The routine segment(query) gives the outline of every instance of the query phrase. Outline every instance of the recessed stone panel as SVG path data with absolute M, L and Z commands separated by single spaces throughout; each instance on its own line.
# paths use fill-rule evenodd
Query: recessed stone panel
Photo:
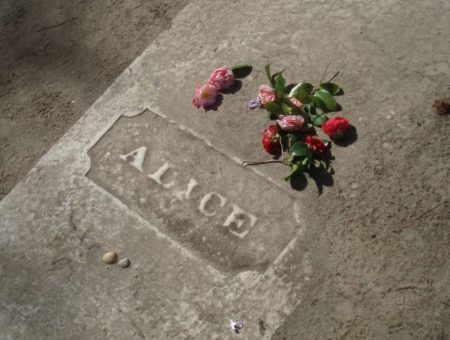
M 121 117 L 89 152 L 92 164 L 87 176 L 92 180 L 168 235 L 221 270 L 232 272 L 251 270 L 263 271 L 276 259 L 295 235 L 299 227 L 294 216 L 294 200 L 266 179 L 243 167 L 233 160 L 231 155 L 224 155 L 199 136 L 159 115 L 148 110 L 133 118 Z

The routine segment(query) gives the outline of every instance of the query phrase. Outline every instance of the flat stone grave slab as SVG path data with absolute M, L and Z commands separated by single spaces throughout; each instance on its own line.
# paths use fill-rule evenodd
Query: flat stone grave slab
M 133 118 L 121 117 L 89 152 L 91 167 L 87 177 L 121 200 L 127 206 L 158 227 L 161 231 L 225 272 L 265 271 L 281 253 L 298 232 L 300 227 L 294 217 L 295 201 L 281 190 L 263 178 L 243 169 L 233 158 L 216 150 L 193 132 L 156 113 L 147 110 Z M 272 202 L 264 208 L 264 202 Z
M 15 280 L 3 280 L 1 325 L 9 338 L 25 338 L 126 338 L 227 339 L 236 336 L 229 327 L 230 319 L 243 320 L 242 336 L 248 339 L 269 338 L 298 301 L 294 299 L 304 280 L 289 281 L 290 271 L 307 279 L 310 272 L 307 258 L 293 267 L 286 264 L 291 253 L 307 252 L 294 244 L 300 242 L 304 225 L 297 200 L 289 187 L 262 172 L 241 166 L 245 143 L 260 151 L 259 127 L 241 121 L 243 131 L 232 133 L 233 125 L 239 124 L 239 117 L 226 117 L 222 111 L 206 113 L 195 110 L 191 103 L 192 89 L 207 70 L 191 71 L 176 54 L 181 53 L 168 36 L 161 36 L 154 47 L 150 46 L 88 111 L 0 205 L 3 258 L 9 258 L 2 270 L 15 267 Z M 170 82 L 179 82 L 177 88 L 188 82 L 190 87 L 179 93 L 182 104 L 175 101 L 167 109 L 157 103 L 170 84 L 166 82 L 180 66 L 184 71 Z M 114 250 L 132 260 L 130 269 L 104 265 L 100 260 L 103 252 Z M 181 34 L 185 20 L 196 23 L 195 14 L 206 3 L 194 0 L 181 14 L 172 31 Z M 239 105 L 231 95 L 222 99 L 229 111 L 244 109 L 251 89 L 239 92 Z M 160 72 L 167 66 L 157 64 L 166 58 L 173 68 L 164 81 Z M 215 128 L 219 115 L 226 119 L 222 128 Z M 230 139 L 225 143 L 216 143 L 219 136 Z M 233 151 L 236 140 L 244 144 Z M 170 47 L 174 51 L 162 50 L 157 46 Z M 255 129 L 250 137 L 244 135 L 251 129 Z M 197 125 L 200 118 L 205 120 L 205 124 Z
M 429 36 L 446 29 L 444 24 L 431 30 L 405 31 L 406 38 L 382 29 L 387 7 L 374 2 L 341 3 L 306 1 L 304 7 L 295 1 L 236 1 L 227 3 L 193 0 L 173 22 L 173 26 L 150 45 L 0 204 L 0 329 L 6 339 L 135 339 L 269 339 L 307 295 L 302 289 L 316 272 L 314 262 L 333 273 L 343 247 L 366 272 L 373 256 L 364 252 L 369 226 L 351 225 L 373 208 L 363 204 L 376 196 L 380 203 L 385 197 L 369 184 L 382 186 L 371 170 L 382 168 L 387 150 L 402 149 L 408 157 L 416 151 L 405 142 L 392 138 L 394 128 L 412 140 L 418 125 L 394 113 L 424 107 L 424 98 L 444 84 L 448 63 L 436 59 L 424 75 L 413 70 L 422 68 L 423 60 L 446 55 L 445 45 L 428 46 Z M 338 81 L 347 90 L 340 103 L 364 137 L 355 144 L 335 151 L 336 184 L 317 188 L 312 178 L 304 191 L 298 191 L 282 180 L 288 170 L 283 164 L 249 169 L 241 166 L 243 160 L 269 159 L 261 146 L 261 132 L 269 123 L 264 112 L 247 109 L 247 102 L 255 97 L 259 85 L 266 83 L 263 66 L 270 61 L 275 71 L 287 68 L 288 81 L 319 82 L 325 68 L 343 72 Z M 251 75 L 239 81 L 237 92 L 223 94 L 217 111 L 196 110 L 191 103 L 194 87 L 203 83 L 214 67 L 246 63 L 256 66 Z M 129 269 L 102 264 L 101 256 L 112 249 L 132 261 Z M 234 334 L 228 325 L 231 318 L 245 322 L 241 335 Z M 349 231 L 348 224 L 358 231 L 337 245 L 332 242 Z M 348 311 L 348 301 L 342 302 L 335 310 Z M 410 41 L 424 42 L 414 47 L 414 54 L 409 53 Z M 415 18 L 422 12 L 402 8 Z M 393 173 L 384 180 L 403 180 Z M 368 38 L 360 32 L 363 26 L 370 30 Z M 437 177 L 433 174 L 419 173 L 421 178 Z M 419 203 L 427 210 L 431 200 Z M 281 19 L 273 20 L 282 7 Z M 400 71 L 404 78 L 391 78 Z M 391 95 L 401 87 L 402 95 Z M 320 199 L 318 189 L 325 193 Z

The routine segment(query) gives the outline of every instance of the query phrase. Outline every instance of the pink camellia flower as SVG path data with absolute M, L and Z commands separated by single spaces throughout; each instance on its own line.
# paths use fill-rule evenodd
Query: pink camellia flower
M 276 99 L 276 95 L 274 89 L 267 85 L 261 85 L 259 88 L 258 96 L 260 99 L 261 103 L 263 106 L 267 104 L 267 103 L 274 102 Z
M 305 139 L 305 143 L 308 148 L 313 151 L 320 153 L 324 153 L 326 150 L 326 145 L 319 139 L 315 136 L 307 135 Z
M 209 84 L 205 84 L 203 85 L 195 88 L 195 93 L 194 97 L 192 101 L 193 105 L 198 108 L 202 107 L 206 109 L 210 107 L 216 103 L 216 99 L 218 93 L 216 88 Z
M 278 127 L 275 125 L 271 125 L 263 131 L 263 138 L 262 143 L 265 150 L 270 154 L 275 155 L 279 153 L 281 149 L 280 141 L 280 137 L 278 133 Z
M 334 139 L 338 139 L 342 137 L 349 126 L 349 122 L 347 118 L 343 117 L 333 117 L 328 120 L 322 125 L 322 129 L 330 138 Z
M 301 101 L 294 97 L 290 97 L 292 98 L 289 98 L 290 103 L 294 106 L 298 108 L 303 109 L 305 106 Z
M 217 89 L 218 90 L 222 90 L 229 89 L 233 84 L 235 79 L 232 70 L 228 66 L 224 66 L 214 70 L 210 76 L 207 83 L 211 85 Z
M 303 126 L 304 122 L 304 118 L 302 116 L 298 115 L 286 116 L 280 115 L 278 120 L 277 121 L 282 130 L 289 132 L 301 130 Z

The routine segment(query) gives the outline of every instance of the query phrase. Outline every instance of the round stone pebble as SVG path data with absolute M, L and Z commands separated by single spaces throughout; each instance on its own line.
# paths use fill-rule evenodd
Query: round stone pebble
M 123 258 L 121 259 L 120 259 L 118 263 L 120 267 L 125 268 L 129 267 L 131 263 L 129 259 L 127 258 Z
M 106 264 L 112 264 L 116 263 L 118 259 L 118 255 L 114 252 L 106 252 L 102 257 L 102 261 Z

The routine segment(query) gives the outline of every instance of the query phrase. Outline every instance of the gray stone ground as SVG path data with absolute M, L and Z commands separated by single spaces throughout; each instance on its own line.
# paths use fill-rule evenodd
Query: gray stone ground
M 187 4 L 188 0 L 147 0 L 139 2 L 134 0 L 79 0 L 75 1 L 57 0 L 1 0 L 0 5 L 0 83 L 0 201 L 14 186 L 82 115 L 133 60 L 164 30 L 169 28 L 173 17 Z
M 301 1 L 232 1 L 224 3 L 193 0 L 176 18 L 172 28 L 158 37 L 0 204 L 1 258 L 0 323 L 4 338 L 89 339 L 93 338 L 254 339 L 445 339 L 450 337 L 449 194 L 450 153 L 447 145 L 450 123 L 448 117 L 435 115 L 430 109 L 434 97 L 449 94 L 449 3 L 445 1 Z M 337 80 L 347 91 L 340 104 L 359 132 L 357 143 L 334 149 L 336 174 L 320 196 L 312 178 L 305 190 L 295 191 L 280 179 L 285 168 L 269 166 L 246 170 L 238 166 L 242 160 L 266 157 L 260 145 L 260 131 L 267 125 L 266 114 L 245 108 L 263 79 L 262 66 L 268 62 L 285 69 L 290 80 L 318 82 L 326 65 L 330 63 L 329 73 L 341 72 Z M 246 62 L 257 67 L 235 95 L 225 95 L 219 110 L 206 113 L 194 109 L 190 103 L 193 87 L 205 80 L 214 66 Z M 99 257 L 110 248 L 131 259 L 131 269 L 102 265 Z M 227 324 L 232 316 L 245 321 L 243 333 L 233 336 Z

